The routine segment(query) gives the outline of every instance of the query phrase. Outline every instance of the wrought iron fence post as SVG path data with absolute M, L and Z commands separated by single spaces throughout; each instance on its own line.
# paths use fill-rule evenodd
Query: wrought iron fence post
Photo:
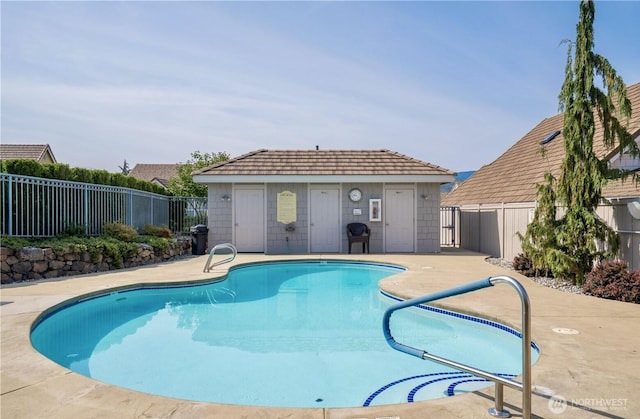
M 9 207 L 7 211 L 8 229 L 8 235 L 13 235 L 13 211 L 14 207 L 13 200 L 13 176 L 9 174 L 8 179 L 8 199 Z
M 133 191 L 130 190 L 129 193 L 129 201 L 128 206 L 129 220 L 128 224 L 133 226 Z
M 83 221 L 85 228 L 85 235 L 89 235 L 89 218 L 88 197 L 88 186 L 84 185 L 83 189 L 84 201 L 83 210 L 84 212 Z

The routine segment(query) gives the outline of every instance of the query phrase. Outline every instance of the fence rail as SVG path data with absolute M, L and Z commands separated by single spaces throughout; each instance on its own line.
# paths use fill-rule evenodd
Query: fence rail
M 168 226 L 173 233 L 188 232 L 190 224 L 206 224 L 206 198 L 171 197 L 127 188 L 0 173 L 2 208 L 1 206 L 0 230 L 2 235 L 24 237 L 51 237 L 73 230 L 83 229 L 86 235 L 98 235 L 102 233 L 102 227 L 105 223 L 120 222 L 130 225 L 138 229 L 147 224 Z

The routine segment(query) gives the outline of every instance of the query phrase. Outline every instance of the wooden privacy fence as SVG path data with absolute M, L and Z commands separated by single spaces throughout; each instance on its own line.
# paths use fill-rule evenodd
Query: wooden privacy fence
M 127 188 L 92 184 L 1 173 L 0 176 L 2 208 L 1 206 L 0 230 L 3 236 L 36 237 L 51 237 L 71 231 L 83 230 L 86 235 L 98 235 L 102 233 L 102 227 L 104 223 L 118 222 L 130 225 L 137 229 L 147 224 L 168 226 L 174 233 L 188 232 L 191 224 L 206 224 L 206 198 L 172 197 Z
M 458 237 L 461 247 L 510 261 L 522 251 L 521 243 L 517 233 L 524 234 L 528 225 L 533 219 L 536 202 L 525 202 L 521 203 L 473 204 L 461 205 L 459 209 Z M 627 207 L 628 203 L 639 198 L 632 198 L 610 198 L 608 203 L 604 203 L 596 208 L 596 213 L 600 218 L 620 235 L 620 248 L 618 257 L 627 262 L 631 270 L 640 270 L 640 220 L 633 218 Z M 563 209 L 559 206 L 558 211 L 559 215 L 563 213 Z

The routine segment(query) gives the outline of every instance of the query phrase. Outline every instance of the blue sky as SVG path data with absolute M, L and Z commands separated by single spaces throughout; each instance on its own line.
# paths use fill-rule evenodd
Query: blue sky
M 138 163 L 176 163 L 188 160 L 192 151 L 229 153 L 232 157 L 259 149 L 388 149 L 457 171 L 474 170 L 493 161 L 543 119 L 558 113 L 558 94 L 564 75 L 566 48 L 560 41 L 575 38 L 578 2 L 197 2 L 1 2 L 2 63 L 1 141 L 5 143 L 49 143 L 58 161 L 69 165 L 118 172 L 125 158 L 131 167 Z M 640 83 L 640 31 L 637 26 L 640 2 L 596 2 L 595 51 L 605 56 L 628 84 Z

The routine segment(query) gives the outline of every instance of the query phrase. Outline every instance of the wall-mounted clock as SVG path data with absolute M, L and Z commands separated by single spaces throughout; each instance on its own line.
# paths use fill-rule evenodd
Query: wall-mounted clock
M 354 188 L 349 191 L 349 199 L 353 202 L 359 202 L 362 198 L 362 194 L 361 190 L 357 188 Z

